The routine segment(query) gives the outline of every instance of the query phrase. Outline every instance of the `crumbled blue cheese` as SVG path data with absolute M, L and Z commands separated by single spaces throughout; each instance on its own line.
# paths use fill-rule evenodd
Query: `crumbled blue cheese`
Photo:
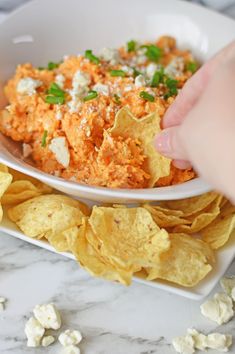
M 134 69 L 129 66 L 125 65 L 124 64 L 121 68 L 121 70 L 123 70 L 128 76 L 132 76 L 134 72 Z
M 55 337 L 54 337 L 50 335 L 46 336 L 45 335 L 42 339 L 42 343 L 40 344 L 44 347 L 47 347 L 53 343 L 55 342 Z
M 81 335 L 80 331 L 76 330 L 72 330 L 68 329 L 61 333 L 58 338 L 59 342 L 65 347 L 71 345 L 76 345 L 80 343 L 82 339 L 82 335 Z
M 146 86 L 146 81 L 144 76 L 142 75 L 138 75 L 135 79 L 135 87 L 138 88 L 145 86 Z
M 32 317 L 26 322 L 25 329 L 24 329 L 27 339 L 27 346 L 30 347 L 36 347 L 40 346 L 41 342 L 41 340 L 45 332 L 45 330 L 44 328 L 36 318 Z
M 216 293 L 213 298 L 208 300 L 200 306 L 201 310 L 201 313 L 206 317 L 216 322 L 220 325 L 229 321 L 234 315 L 233 304 L 232 300 L 227 294 L 221 293 Z
M 119 52 L 117 49 L 111 48 L 103 48 L 101 52 L 101 58 L 102 58 L 106 61 L 110 62 L 111 66 L 112 65 L 118 64 L 120 59 Z
M 89 73 L 78 70 L 74 75 L 73 77 L 72 86 L 74 90 L 82 87 L 86 87 L 90 84 L 91 80 Z
M 220 284 L 224 291 L 230 296 L 231 296 L 232 292 L 235 287 L 235 276 L 231 277 L 224 277 L 220 280 Z
M 181 76 L 184 70 L 185 62 L 184 64 L 184 59 L 181 57 L 175 57 L 165 68 L 165 70 L 164 70 L 167 75 L 173 78 L 175 78 Z
M 64 137 L 57 137 L 52 139 L 50 144 L 49 147 L 50 151 L 54 154 L 57 161 L 65 168 L 67 168 L 69 165 L 70 159 L 70 155 L 66 140 L 66 138 Z
M 156 71 L 159 71 L 162 67 L 161 65 L 153 63 L 151 63 L 147 65 L 146 69 L 145 73 L 146 71 L 146 76 L 150 79 L 152 78 Z
M 207 347 L 207 336 L 201 333 L 200 333 L 196 330 L 192 328 L 189 328 L 186 333 L 192 337 L 194 341 L 194 345 L 195 349 L 201 350 L 205 350 Z
M 212 333 L 207 336 L 207 347 L 211 349 L 215 349 L 219 351 L 226 352 L 230 349 L 229 348 L 232 344 L 232 336 L 230 335 L 226 335 L 218 333 Z
M 58 74 L 57 76 L 56 74 L 55 80 L 56 84 L 62 89 L 64 88 L 65 79 L 64 75 L 60 74 Z
M 23 153 L 23 157 L 26 158 L 30 156 L 32 152 L 33 151 L 31 146 L 29 144 L 25 143 L 23 143 L 22 147 Z
M 192 354 L 195 352 L 194 341 L 191 335 L 188 335 L 184 336 L 179 336 L 174 338 L 172 342 L 173 346 L 176 351 L 177 352 L 181 354 Z
M 110 91 L 108 85 L 100 84 L 102 83 L 97 83 L 97 84 L 93 86 L 93 90 L 97 91 L 97 92 L 106 96 L 109 96 Z
M 36 80 L 29 77 L 25 77 L 27 78 L 23 78 L 18 82 L 17 87 L 17 93 L 28 95 L 30 96 L 36 93 L 36 89 L 42 85 L 42 83 L 40 80 Z

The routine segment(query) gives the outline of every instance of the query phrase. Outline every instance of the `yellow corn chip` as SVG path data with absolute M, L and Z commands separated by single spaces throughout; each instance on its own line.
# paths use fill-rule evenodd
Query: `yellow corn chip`
M 212 192 L 210 192 L 199 196 L 180 200 L 168 201 L 167 201 L 163 203 L 162 204 L 163 207 L 175 210 L 180 211 L 183 213 L 184 217 L 192 215 L 204 209 L 218 197 L 218 193 Z
M 110 133 L 115 136 L 115 135 L 137 139 L 141 142 L 143 150 L 144 155 L 147 157 L 146 162 L 146 166 L 148 171 L 150 175 L 149 186 L 150 187 L 154 186 L 157 180 L 161 177 L 168 176 L 170 172 L 170 160 L 159 154 L 153 145 L 153 140 L 156 134 L 160 132 L 160 118 L 156 113 L 152 113 L 145 117 L 140 119 L 136 119 L 126 107 L 119 110 L 115 118 L 114 126 L 109 130 Z
M 219 215 L 220 211 L 220 204 L 222 200 L 222 196 L 218 196 L 211 204 L 204 209 L 190 217 L 187 219 L 190 220 L 191 218 L 191 224 L 189 225 L 183 224 L 185 225 L 180 225 L 176 226 L 173 230 L 173 232 L 185 233 L 189 233 L 189 234 L 198 232 L 207 226 Z
M 98 207 L 94 206 L 89 221 L 93 231 L 101 243 L 100 248 L 100 253 L 111 260 L 119 267 L 131 267 L 132 265 L 145 266 L 149 266 L 155 263 L 161 253 L 167 250 L 170 246 L 168 234 L 166 230 L 159 228 L 153 220 L 151 215 L 145 208 L 110 208 Z
M 7 189 L 11 183 L 12 179 L 12 176 L 8 173 L 4 172 L 0 172 L 0 199 L 1 201 L 2 197 Z M 2 221 L 3 213 L 2 206 L 0 202 L 0 222 Z
M 8 173 L 8 167 L 5 165 L 1 163 L 0 164 L 0 172 L 3 172 Z
M 190 221 L 186 219 L 184 219 L 178 216 L 174 215 L 167 214 L 162 211 L 158 206 L 152 206 L 148 204 L 145 204 L 143 207 L 148 210 L 151 214 L 154 220 L 159 227 L 164 228 L 169 228 L 180 225 L 185 225 L 190 224 Z
M 209 273 L 212 268 L 212 266 L 208 263 L 213 262 L 214 258 L 211 248 L 204 242 L 188 235 L 179 233 L 170 235 L 171 246 L 169 250 L 161 255 L 159 262 L 156 267 L 147 269 L 148 275 L 147 280 L 162 279 L 184 286 L 189 287 L 195 286 L 200 281 Z
M 112 265 L 104 261 L 101 256 L 88 242 L 86 236 L 87 233 L 92 233 L 93 232 L 88 224 L 84 218 L 81 227 L 77 228 L 77 237 L 73 237 L 73 242 L 70 244 L 71 250 L 74 255 L 79 262 L 81 266 L 85 269 L 91 274 L 95 276 L 101 277 L 109 280 L 118 281 L 123 284 L 127 285 L 131 284 L 132 272 L 124 270 L 120 268 L 116 268 Z
M 84 216 L 83 210 L 86 210 L 86 207 L 78 201 L 63 195 L 58 195 L 53 194 L 49 195 L 45 195 L 33 198 L 14 207 L 8 210 L 8 215 L 11 220 L 16 223 L 21 230 L 28 236 L 39 238 L 45 237 L 50 239 L 54 234 L 59 233 L 74 226 L 80 225 Z
M 4 195 L 2 199 L 2 203 L 3 205 L 7 205 L 18 204 L 32 198 L 39 196 L 43 194 L 48 194 L 52 192 L 52 188 L 42 183 L 37 181 L 33 183 L 31 181 L 27 180 L 15 180 L 9 187 L 7 191 Z
M 201 231 L 202 239 L 211 246 L 212 249 L 217 249 L 222 247 L 229 239 L 235 227 L 235 214 L 229 214 L 225 216 L 223 216 L 219 215 L 211 224 Z

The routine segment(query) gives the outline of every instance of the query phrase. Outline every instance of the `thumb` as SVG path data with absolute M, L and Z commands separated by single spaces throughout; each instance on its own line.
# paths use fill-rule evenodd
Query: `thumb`
M 164 130 L 157 136 L 156 136 L 154 144 L 159 153 L 163 155 L 172 159 L 181 160 L 188 160 L 188 156 L 181 137 L 180 134 L 180 126 L 174 126 L 176 127 L 171 127 Z

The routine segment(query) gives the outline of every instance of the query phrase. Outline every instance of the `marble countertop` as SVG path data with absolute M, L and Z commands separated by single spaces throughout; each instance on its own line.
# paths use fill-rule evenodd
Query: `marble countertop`
M 39 303 L 55 302 L 62 314 L 63 322 L 62 329 L 71 328 L 79 328 L 85 337 L 80 346 L 82 354 L 175 354 L 171 341 L 174 336 L 183 335 L 188 327 L 193 327 L 205 333 L 216 331 L 223 333 L 235 333 L 235 319 L 220 327 L 201 316 L 199 307 L 200 303 L 139 284 L 134 283 L 131 287 L 125 287 L 90 277 L 87 273 L 78 267 L 76 262 L 26 243 L 7 235 L 0 233 L 0 295 L 7 298 L 6 310 L 0 313 L 0 354 L 46 353 L 59 354 L 62 346 L 57 343 L 47 348 L 32 349 L 26 347 L 26 341 L 24 333 L 24 325 L 34 306 Z M 223 12 L 235 18 L 235 5 L 231 5 L 232 1 L 224 1 Z M 6 0 L 0 1 L 0 9 L 8 10 L 23 1 Z M 226 274 L 235 274 L 235 261 Z M 213 1 L 221 8 L 222 1 Z M 230 352 L 235 354 L 235 344 Z M 0 20 L 4 17 L 4 13 L 0 12 Z M 220 290 L 219 285 L 215 291 Z

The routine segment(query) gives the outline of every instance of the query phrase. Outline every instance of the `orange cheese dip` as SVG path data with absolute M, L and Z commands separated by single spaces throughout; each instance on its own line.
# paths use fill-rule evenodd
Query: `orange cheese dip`
M 91 185 L 115 188 L 146 188 L 150 177 L 144 163 L 145 157 L 139 144 L 131 138 L 113 137 L 106 133 L 109 128 L 113 126 L 115 115 L 121 107 L 127 106 L 138 119 L 156 110 L 161 118 L 184 84 L 192 75 L 196 68 L 196 64 L 190 51 L 178 49 L 174 38 L 165 36 L 153 43 L 146 43 L 142 45 L 134 41 L 129 42 L 119 49 L 104 48 L 99 55 L 88 50 L 84 55 L 72 56 L 66 56 L 61 63 L 49 63 L 47 68 L 35 68 L 29 63 L 17 66 L 15 75 L 6 83 L 5 92 L 9 105 L 0 114 L 0 131 L 14 140 L 22 143 L 23 154 L 25 158 L 30 156 L 38 168 L 50 174 L 70 180 Z M 191 170 L 179 170 L 172 166 L 170 175 L 159 179 L 155 186 L 165 186 L 183 182 L 192 179 L 196 174 Z

